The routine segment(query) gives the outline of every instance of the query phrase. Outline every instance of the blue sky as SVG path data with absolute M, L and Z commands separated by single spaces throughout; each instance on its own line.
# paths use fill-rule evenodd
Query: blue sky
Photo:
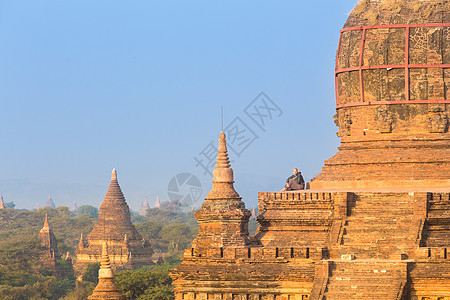
M 302 170 L 307 181 L 318 174 L 325 160 L 334 154 L 339 143 L 332 117 L 334 113 L 334 61 L 340 31 L 356 1 L 78 1 L 0 1 L 0 190 L 7 202 L 13 201 L 18 208 L 31 208 L 37 203 L 43 207 L 50 192 L 56 205 L 87 204 L 98 206 L 106 193 L 112 168 L 117 168 L 119 181 L 131 208 L 135 209 L 147 195 L 151 206 L 159 194 L 161 201 L 168 200 L 168 184 L 172 177 L 184 172 L 191 173 L 201 181 L 204 199 L 211 186 L 211 179 L 193 160 L 211 142 L 216 143 L 221 129 L 220 110 L 224 105 L 224 126 L 229 125 L 238 117 L 256 137 L 240 154 L 230 151 L 237 189 L 249 207 L 257 204 L 257 192 L 279 190 L 294 166 Z M 263 129 L 243 111 L 263 91 L 280 110 L 265 122 Z

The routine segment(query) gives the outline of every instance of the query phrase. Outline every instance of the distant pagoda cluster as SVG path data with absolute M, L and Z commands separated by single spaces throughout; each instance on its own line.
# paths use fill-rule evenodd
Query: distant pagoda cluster
M 101 261 L 103 244 L 106 244 L 111 264 L 114 269 L 133 269 L 145 265 L 149 265 L 153 264 L 152 256 L 153 250 L 148 241 L 142 238 L 131 221 L 129 208 L 118 182 L 115 168 L 112 172 L 111 182 L 105 198 L 100 207 L 98 220 L 93 229 L 85 239 L 81 236 L 76 252 L 76 257 L 75 268 L 80 271 L 85 269 L 87 264 Z

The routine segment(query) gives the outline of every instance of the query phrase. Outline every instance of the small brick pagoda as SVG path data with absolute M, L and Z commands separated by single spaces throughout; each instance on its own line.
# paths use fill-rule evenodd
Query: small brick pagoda
M 101 265 L 99 271 L 98 277 L 99 281 L 92 294 L 87 298 L 90 300 L 106 300 L 104 299 L 113 300 L 126 300 L 127 298 L 121 292 L 117 286 L 114 281 L 114 276 L 113 271 L 111 267 L 109 256 L 107 252 L 107 246 L 104 242 L 102 249 Z
M 39 238 L 41 243 L 42 251 L 41 259 L 43 263 L 44 267 L 51 269 L 57 272 L 57 261 L 60 257 L 57 246 L 57 241 L 52 229 L 50 228 L 47 213 L 45 216 L 44 224 L 43 228 L 39 231 Z
M 88 263 L 100 262 L 103 244 L 107 242 L 109 256 L 113 268 L 126 269 L 131 269 L 146 265 L 153 264 L 152 257 L 153 251 L 148 241 L 144 240 L 131 222 L 129 208 L 118 182 L 115 168 L 112 172 L 112 179 L 107 193 L 104 200 L 101 204 L 99 211 L 99 217 L 97 222 L 85 241 L 82 235 L 76 251 L 76 257 L 75 268 L 82 271 Z
M 450 300 L 450 165 L 450 134 L 448 129 L 450 113 L 450 2 L 434 0 L 361 0 L 352 12 L 341 33 L 336 62 L 336 122 L 341 140 L 338 154 L 326 161 L 321 173 L 312 181 L 310 190 L 286 192 L 260 192 L 257 219 L 259 226 L 255 237 L 249 236 L 247 229 L 249 213 L 232 187 L 233 177 L 229 162 L 223 164 L 225 140 L 223 136 L 213 180 L 213 189 L 196 215 L 200 225 L 199 235 L 190 248 L 185 249 L 182 263 L 171 271 L 176 300 L 219 300 L 382 299 Z

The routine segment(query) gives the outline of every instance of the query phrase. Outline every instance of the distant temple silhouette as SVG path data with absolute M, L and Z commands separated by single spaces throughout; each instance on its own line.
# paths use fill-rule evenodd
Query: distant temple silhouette
M 126 269 L 131 269 L 146 265 L 153 264 L 152 258 L 153 250 L 148 241 L 142 238 L 131 221 L 129 208 L 118 182 L 115 168 L 112 172 L 111 182 L 105 198 L 100 207 L 98 220 L 93 229 L 85 240 L 82 235 L 76 251 L 76 261 L 74 266 L 78 270 L 84 270 L 87 264 L 101 261 L 103 243 L 107 243 L 109 256 L 113 268 Z
M 52 199 L 50 193 L 48 199 L 46 202 L 45 207 L 49 207 L 50 208 L 55 209 L 56 206 L 55 205 Z

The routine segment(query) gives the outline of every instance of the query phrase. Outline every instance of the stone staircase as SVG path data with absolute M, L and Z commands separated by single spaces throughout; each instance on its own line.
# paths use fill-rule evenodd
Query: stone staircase
M 332 261 L 330 265 L 330 273 L 328 279 L 328 284 L 325 291 L 320 299 L 378 299 L 391 299 L 400 300 L 403 296 L 403 291 L 407 278 L 407 262 L 400 262 L 376 260 L 356 260 L 354 261 Z
M 358 259 L 399 259 L 404 258 L 411 254 L 417 246 L 417 232 L 420 228 L 421 223 L 414 218 L 414 199 L 406 194 L 402 194 L 400 198 L 398 194 L 378 193 L 358 193 L 355 198 L 349 206 L 349 215 L 343 223 L 340 236 L 331 250 L 331 259 L 340 259 L 341 255 L 353 255 Z

